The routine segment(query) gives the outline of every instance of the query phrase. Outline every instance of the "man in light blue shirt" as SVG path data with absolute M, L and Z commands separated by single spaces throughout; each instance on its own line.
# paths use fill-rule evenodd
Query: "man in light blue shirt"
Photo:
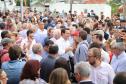
M 87 61 L 87 57 L 88 49 L 89 45 L 86 39 L 87 39 L 87 32 L 83 30 L 81 31 L 80 31 L 79 36 L 78 40 L 79 38 L 79 43 L 75 52 L 75 54 L 74 59 L 75 63 L 82 61 Z
M 111 62 L 111 65 L 115 72 L 116 73 L 122 72 L 126 72 L 126 57 L 125 48 L 125 44 L 123 42 L 119 42 L 113 41 L 111 45 L 112 51 L 114 55 Z
M 39 27 L 37 30 L 34 34 L 34 39 L 35 39 L 37 43 L 42 43 L 40 44 L 44 45 L 44 41 L 46 37 L 47 39 L 47 31 L 48 30 L 44 29 L 44 23 L 42 22 L 40 22 L 38 23 Z

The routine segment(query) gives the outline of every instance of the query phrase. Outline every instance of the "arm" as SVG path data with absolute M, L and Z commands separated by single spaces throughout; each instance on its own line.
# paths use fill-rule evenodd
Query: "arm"
M 115 73 L 111 66 L 110 65 L 110 69 L 108 75 L 108 84 L 113 84 L 113 80 L 115 76 Z
M 88 49 L 86 45 L 84 44 L 80 46 L 79 53 L 80 51 L 79 55 L 80 59 L 84 61 L 87 61 L 87 55 Z

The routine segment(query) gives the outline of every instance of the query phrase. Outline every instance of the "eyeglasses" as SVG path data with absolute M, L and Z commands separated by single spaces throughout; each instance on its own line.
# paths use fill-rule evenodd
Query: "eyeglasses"
M 88 58 L 95 57 L 97 56 L 88 56 Z
M 74 73 L 72 74 L 74 78 L 75 77 L 79 74 L 77 73 Z

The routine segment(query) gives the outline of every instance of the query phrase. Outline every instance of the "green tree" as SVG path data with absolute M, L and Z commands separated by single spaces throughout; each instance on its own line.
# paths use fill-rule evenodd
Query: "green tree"
M 119 7 L 120 5 L 121 7 L 122 2 L 121 4 L 121 0 L 110 0 L 110 2 L 108 3 L 112 8 L 112 13 L 116 13 Z
M 53 1 L 54 0 L 39 0 L 39 2 L 45 3 L 49 3 Z
M 20 0 L 16 0 L 16 6 L 20 6 Z M 26 6 L 30 6 L 30 0 L 26 0 Z M 23 6 L 24 4 L 24 0 L 23 1 Z

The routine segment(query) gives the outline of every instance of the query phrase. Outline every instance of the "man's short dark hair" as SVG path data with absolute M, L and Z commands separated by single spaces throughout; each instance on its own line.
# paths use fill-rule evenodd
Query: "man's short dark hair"
M 53 41 L 47 38 L 47 39 L 44 40 L 45 44 L 44 43 L 44 48 L 46 46 L 53 45 L 55 43 Z
M 121 72 L 119 73 L 115 76 L 115 77 L 113 81 L 113 84 L 126 84 L 126 72 Z
M 92 44 L 91 42 L 89 49 L 94 48 L 101 48 L 101 47 L 100 43 L 94 42 Z
M 84 28 L 84 30 L 88 33 L 86 34 L 90 34 L 90 28 L 86 28 L 88 27 Z
M 80 36 L 82 40 L 86 40 L 87 38 L 87 32 L 83 30 L 79 32 L 79 38 Z
M 29 36 L 29 34 L 34 33 L 32 30 L 28 30 L 27 32 L 27 36 Z
M 22 52 L 20 47 L 17 45 L 13 45 L 15 46 L 10 47 L 8 53 L 9 51 L 9 56 L 11 60 L 16 60 L 21 56 L 21 52 Z
M 49 48 L 49 54 L 57 54 L 59 49 L 57 45 L 53 44 L 55 45 L 51 45 Z
M 2 31 L 1 34 L 2 39 L 8 37 L 7 35 L 10 33 L 6 30 L 4 31 Z
M 66 28 L 62 28 L 61 30 L 61 34 L 65 33 L 67 29 L 68 30 L 70 29 Z

